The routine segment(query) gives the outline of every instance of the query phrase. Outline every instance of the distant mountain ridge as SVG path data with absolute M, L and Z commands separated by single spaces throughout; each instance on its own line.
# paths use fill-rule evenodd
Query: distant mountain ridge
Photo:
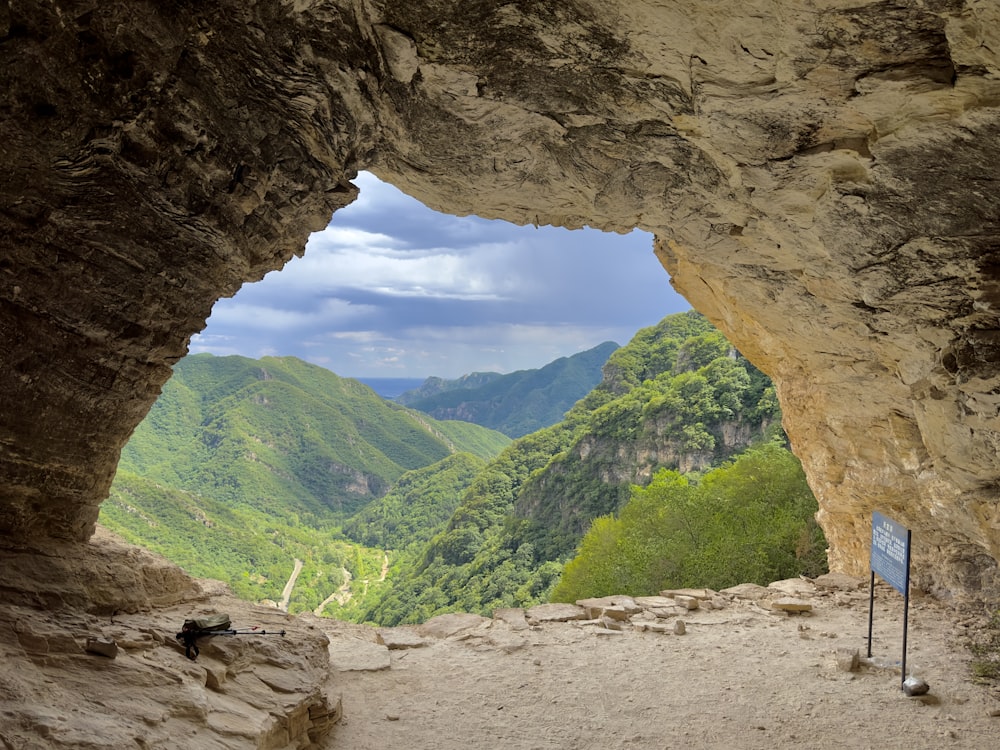
M 396 397 L 396 402 L 427 413 L 439 420 L 458 420 L 470 422 L 494 429 L 515 439 L 560 422 L 569 409 L 601 382 L 603 366 L 620 345 L 610 341 L 574 355 L 560 358 L 538 369 L 522 370 L 507 374 L 488 372 L 471 373 L 454 380 L 430 377 L 417 389 L 405 392 Z

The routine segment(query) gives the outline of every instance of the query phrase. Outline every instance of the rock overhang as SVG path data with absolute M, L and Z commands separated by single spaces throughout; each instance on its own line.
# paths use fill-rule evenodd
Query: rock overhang
M 650 231 L 674 286 L 776 382 L 788 433 L 818 497 L 834 568 L 856 574 L 866 567 L 867 521 L 875 507 L 914 529 L 918 583 L 941 594 L 996 590 L 1000 554 L 998 316 L 1000 191 L 995 191 L 1000 121 L 1000 9 L 976 0 L 886 3 L 723 2 L 510 3 L 287 1 L 254 3 L 12 3 L 0 15 L 0 78 L 8 94 L 0 125 L 4 175 L 0 188 L 0 319 L 8 377 L 0 388 L 0 473 L 5 479 L 0 528 L 9 540 L 88 537 L 113 476 L 119 451 L 217 300 L 284 263 L 357 192 L 348 180 L 366 168 L 440 210 L 531 223 Z

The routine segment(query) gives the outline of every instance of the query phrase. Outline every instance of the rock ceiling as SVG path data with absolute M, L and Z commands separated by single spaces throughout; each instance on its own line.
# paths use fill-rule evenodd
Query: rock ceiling
M 100 0 L 12 0 L 0 7 L 0 361 L 6 374 L 0 382 L 0 531 L 11 546 L 88 538 L 114 473 L 119 451 L 219 298 L 283 264 L 357 192 L 349 180 L 366 168 L 439 210 L 521 222 L 655 233 L 655 250 L 678 290 L 777 382 L 788 433 L 819 499 L 834 568 L 855 574 L 866 570 L 870 511 L 878 508 L 913 529 L 917 582 L 938 594 L 996 591 L 999 579 L 1000 304 L 1000 6 L 992 0 L 601 0 L 474 2 L 467 0 Z

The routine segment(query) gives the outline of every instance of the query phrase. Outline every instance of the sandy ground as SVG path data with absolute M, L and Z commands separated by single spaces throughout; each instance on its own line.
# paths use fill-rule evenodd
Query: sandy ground
M 328 624 L 345 717 L 334 731 L 331 747 L 358 750 L 438 750 L 486 748 L 513 750 L 719 748 L 969 749 L 1000 748 L 1000 702 L 996 694 L 970 681 L 965 643 L 970 621 L 934 602 L 916 599 L 911 605 L 907 672 L 926 680 L 931 691 L 921 698 L 907 697 L 900 688 L 903 597 L 881 589 L 876 602 L 873 653 L 875 664 L 852 672 L 837 668 L 838 649 L 867 651 L 868 586 L 860 592 L 815 598 L 812 614 L 791 615 L 769 611 L 750 601 L 734 600 L 722 608 L 685 613 L 686 634 L 604 630 L 572 623 L 546 623 L 518 630 L 496 619 L 449 637 L 428 639 L 423 647 L 378 652 L 371 628 Z

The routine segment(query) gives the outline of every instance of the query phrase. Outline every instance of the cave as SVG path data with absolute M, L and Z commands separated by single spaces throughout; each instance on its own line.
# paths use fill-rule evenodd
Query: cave
M 1000 8 L 974 0 L 798 4 L 636 0 L 484 3 L 449 0 L 306 0 L 123 2 L 13 0 L 0 8 L 0 154 L 0 319 L 5 377 L 0 383 L 0 531 L 4 547 L 44 549 L 90 538 L 122 448 L 218 300 L 284 264 L 358 192 L 350 180 L 368 170 L 439 211 L 533 224 L 649 232 L 673 286 L 776 383 L 787 433 L 818 498 L 833 570 L 860 576 L 866 570 L 871 511 L 881 510 L 914 531 L 914 584 L 942 598 L 998 593 L 1000 548 L 1000 192 L 996 188 L 1000 150 Z

